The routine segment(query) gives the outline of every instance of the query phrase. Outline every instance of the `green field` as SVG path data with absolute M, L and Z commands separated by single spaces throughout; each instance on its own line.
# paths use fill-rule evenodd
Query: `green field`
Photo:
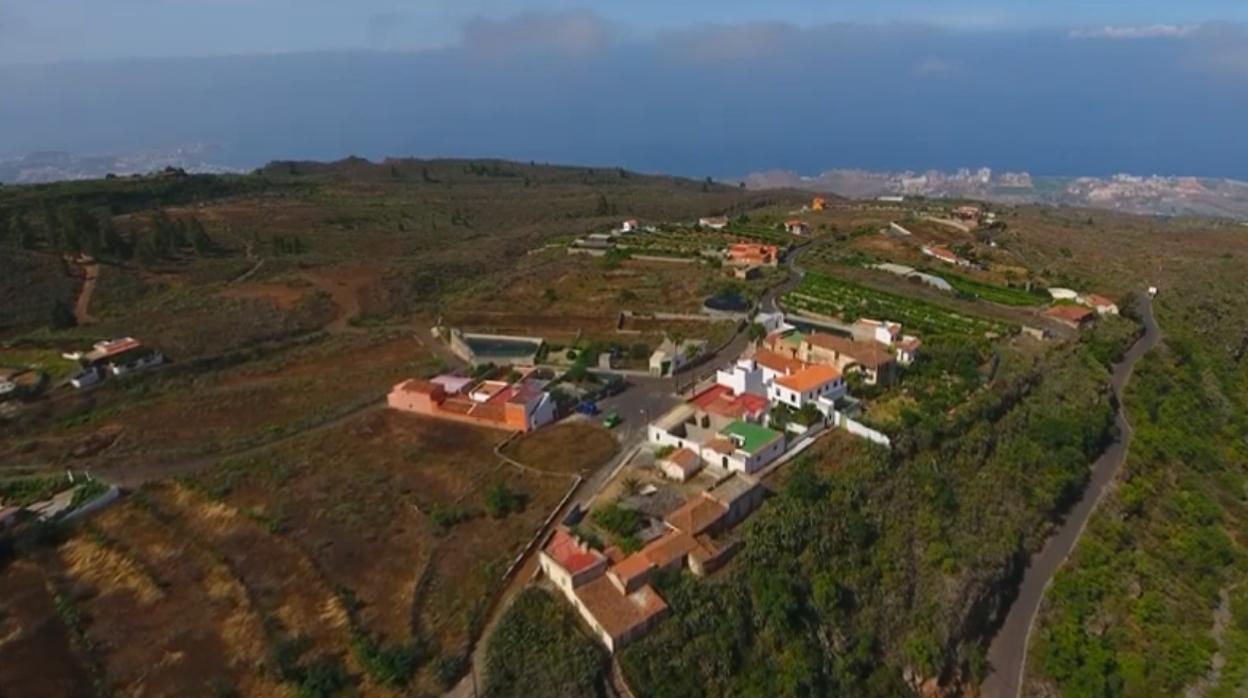
M 783 302 L 787 309 L 806 311 L 828 316 L 838 316 L 848 322 L 864 317 L 900 322 L 909 329 L 928 335 L 957 335 L 980 338 L 990 333 L 1004 335 L 1017 332 L 1017 326 L 1002 322 L 968 315 L 922 300 L 878 290 L 818 273 L 809 273 L 798 288 L 784 297 Z
M 1034 306 L 1046 303 L 1049 299 L 1048 295 L 1023 289 L 982 282 L 971 278 L 949 273 L 942 270 L 921 269 L 921 271 L 939 276 L 947 281 L 958 293 L 990 302 L 1011 306 Z

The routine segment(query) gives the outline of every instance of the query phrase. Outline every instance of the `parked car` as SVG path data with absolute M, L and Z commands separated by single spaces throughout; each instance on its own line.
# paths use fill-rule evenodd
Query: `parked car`
M 599 414 L 599 409 L 595 401 L 583 401 L 577 405 L 576 412 L 587 416 L 593 416 Z
M 622 421 L 621 417 L 615 412 L 610 412 L 602 421 L 603 426 L 608 429 L 612 429 L 619 425 Z

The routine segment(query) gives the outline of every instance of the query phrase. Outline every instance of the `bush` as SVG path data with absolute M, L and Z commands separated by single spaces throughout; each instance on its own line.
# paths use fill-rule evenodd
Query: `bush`
M 471 511 L 462 506 L 434 504 L 430 509 L 428 516 L 436 531 L 440 535 L 444 535 L 455 525 L 471 518 Z
M 384 685 L 396 688 L 400 688 L 407 685 L 418 667 L 427 659 L 427 650 L 423 643 L 417 642 L 387 646 L 376 638 L 358 630 L 353 633 L 351 642 L 354 655 L 372 679 Z
M 613 535 L 622 537 L 632 535 L 641 527 L 641 516 L 637 511 L 620 506 L 617 502 L 612 502 L 593 514 L 594 523 Z
M 343 694 L 350 685 L 350 678 L 340 661 L 333 659 L 322 659 L 302 669 L 296 690 L 298 698 L 331 698 Z
M 511 490 L 504 482 L 498 482 L 487 490 L 485 497 L 485 510 L 493 519 L 500 519 L 512 513 L 522 512 L 527 504 L 527 495 Z

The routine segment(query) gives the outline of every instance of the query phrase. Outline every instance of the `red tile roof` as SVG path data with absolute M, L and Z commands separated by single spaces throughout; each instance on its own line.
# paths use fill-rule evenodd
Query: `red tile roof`
M 573 574 L 583 571 L 605 560 L 605 556 L 601 553 L 590 548 L 562 529 L 557 529 L 544 549 L 545 553 L 564 569 Z
M 705 531 L 719 521 L 727 511 L 727 507 L 720 503 L 708 497 L 698 495 L 689 500 L 686 504 L 674 511 L 666 517 L 666 522 L 674 528 L 690 535 L 697 535 Z
M 657 568 L 663 569 L 683 558 L 698 546 L 693 537 L 681 531 L 671 531 L 648 544 L 637 554 L 643 556 L 651 564 Z
M 721 384 L 717 384 L 690 399 L 689 402 L 703 411 L 725 417 L 740 418 L 750 414 L 758 414 L 766 411 L 769 405 L 766 399 L 760 396 L 747 393 L 737 396 L 733 395 L 731 388 Z
M 771 350 L 760 350 L 755 353 L 754 359 L 759 365 L 769 369 L 777 373 L 785 374 L 797 372 L 809 365 L 797 359 L 790 358 Z
M 776 378 L 775 383 L 800 393 L 811 390 L 840 379 L 841 373 L 835 367 L 824 365 L 815 365 L 793 374 Z
M 1087 308 L 1073 305 L 1059 305 L 1051 308 L 1045 311 L 1043 315 L 1059 320 L 1078 324 L 1086 321 L 1093 316 L 1093 312 Z
M 671 463 L 687 474 L 697 470 L 701 463 L 701 459 L 699 455 L 693 451 L 687 448 L 680 448 L 668 456 L 664 460 Z
M 1106 307 L 1117 305 L 1114 301 L 1104 296 L 1095 293 L 1085 295 L 1085 300 L 1092 306 L 1097 308 Z
M 622 594 L 614 585 L 609 578 L 604 575 L 577 588 L 575 593 L 589 613 L 603 630 L 613 638 L 619 638 L 644 625 L 668 610 L 667 604 L 649 584 L 629 595 Z
M 620 582 L 626 589 L 632 581 L 650 573 L 654 566 L 650 560 L 640 551 L 629 556 L 611 567 L 609 573 L 615 575 Z

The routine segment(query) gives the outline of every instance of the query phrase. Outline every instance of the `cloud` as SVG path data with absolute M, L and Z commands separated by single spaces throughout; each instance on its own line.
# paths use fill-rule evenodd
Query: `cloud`
M 526 13 L 503 19 L 476 18 L 463 25 L 461 46 L 466 49 L 491 54 L 540 53 L 586 54 L 600 50 L 610 43 L 613 33 L 612 27 L 598 15 L 592 12 L 582 10 L 560 13 Z
M 1190 37 L 1199 29 L 1199 25 L 1189 24 L 1182 25 L 1172 24 L 1153 24 L 1151 25 L 1123 26 L 1107 26 L 1095 28 L 1082 28 L 1071 30 L 1069 34 L 1069 38 L 1078 40 L 1097 39 L 1120 40 L 1161 39 L 1184 39 Z

